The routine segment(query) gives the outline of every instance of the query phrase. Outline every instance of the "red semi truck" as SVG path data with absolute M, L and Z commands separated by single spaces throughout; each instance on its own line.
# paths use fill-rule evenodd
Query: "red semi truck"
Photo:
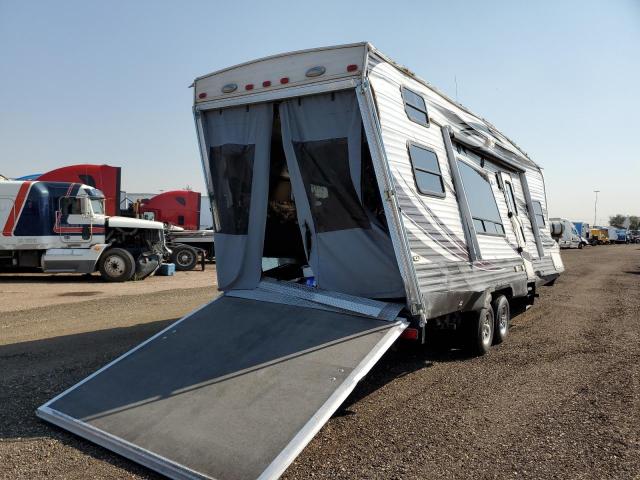
M 140 200 L 138 211 L 144 217 L 183 228 L 186 230 L 199 230 L 200 226 L 200 215 L 201 193 L 189 190 L 175 190 L 161 193 L 150 198 Z

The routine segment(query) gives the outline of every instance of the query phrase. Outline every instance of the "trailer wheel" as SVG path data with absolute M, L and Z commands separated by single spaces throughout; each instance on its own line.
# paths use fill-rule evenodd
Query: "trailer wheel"
M 176 270 L 181 271 L 188 271 L 193 269 L 197 264 L 198 256 L 198 252 L 194 248 L 187 246 L 177 246 L 173 251 L 171 255 L 171 261 L 175 264 Z
M 492 307 L 495 320 L 493 340 L 493 344 L 501 344 L 505 339 L 507 337 L 510 323 L 510 306 L 507 297 L 503 295 L 499 295 L 492 303 Z
M 494 317 L 492 308 L 482 308 L 481 310 L 472 313 L 472 318 L 469 324 L 469 345 L 471 354 L 477 356 L 481 356 L 488 353 L 492 344 L 495 324 L 494 321 Z
M 135 271 L 135 262 L 131 253 L 124 249 L 118 248 L 111 248 L 103 253 L 99 261 L 98 267 L 101 275 L 104 280 L 110 282 L 123 282 L 131 279 Z

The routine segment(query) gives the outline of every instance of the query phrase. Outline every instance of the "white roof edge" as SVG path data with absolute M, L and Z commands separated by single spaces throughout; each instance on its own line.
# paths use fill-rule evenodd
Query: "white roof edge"
M 228 71 L 241 67 L 264 61 L 297 54 L 307 53 L 326 50 L 330 50 L 363 46 L 367 46 L 372 49 L 372 45 L 368 42 L 356 42 L 358 43 L 345 44 L 305 49 L 281 53 L 255 59 L 228 67 L 195 78 L 194 83 L 205 78 L 209 77 Z
M 367 54 L 374 54 L 378 56 L 383 60 L 428 88 L 448 102 L 452 103 L 468 114 L 476 118 L 498 132 L 513 145 L 524 158 L 541 169 L 541 166 L 531 159 L 526 152 L 492 123 L 444 93 L 432 84 L 417 75 L 411 70 L 403 65 L 395 61 L 379 50 L 371 43 L 367 41 L 352 43 L 304 49 L 281 53 L 255 59 L 228 67 L 197 77 L 190 86 L 194 86 L 197 81 L 228 71 L 255 63 L 263 61 L 297 54 L 362 46 L 367 49 Z

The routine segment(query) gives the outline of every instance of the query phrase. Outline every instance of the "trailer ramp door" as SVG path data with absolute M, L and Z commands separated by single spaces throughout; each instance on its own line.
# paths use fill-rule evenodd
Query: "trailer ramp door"
M 172 478 L 199 478 L 236 479 L 277 478 L 296 457 L 407 325 L 403 320 L 387 321 L 350 313 L 239 298 L 225 295 L 180 320 L 38 409 L 38 416 L 57 425 Z

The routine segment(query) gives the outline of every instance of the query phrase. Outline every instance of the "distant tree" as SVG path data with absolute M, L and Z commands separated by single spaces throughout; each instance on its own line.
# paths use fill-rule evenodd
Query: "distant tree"
M 625 216 L 620 214 L 616 214 L 616 215 L 610 217 L 609 219 L 609 223 L 610 225 L 618 228 L 622 228 L 624 223 L 625 223 L 626 218 Z
M 633 216 L 629 216 L 629 228 L 632 230 L 639 230 L 640 228 L 640 218 L 639 216 L 635 216 L 631 215 Z

